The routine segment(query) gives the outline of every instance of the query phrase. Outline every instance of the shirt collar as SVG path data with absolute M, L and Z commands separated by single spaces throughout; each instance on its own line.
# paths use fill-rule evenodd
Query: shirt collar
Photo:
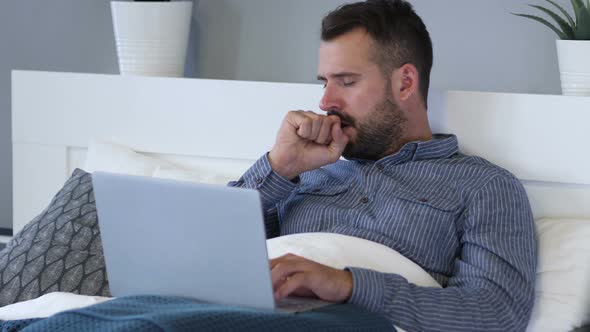
M 458 141 L 455 135 L 449 134 L 435 134 L 431 140 L 425 141 L 415 141 L 407 143 L 397 152 L 375 162 L 384 166 L 392 166 L 404 163 L 410 161 L 416 161 L 432 159 L 446 159 L 459 152 Z M 356 160 L 363 163 L 368 161 Z

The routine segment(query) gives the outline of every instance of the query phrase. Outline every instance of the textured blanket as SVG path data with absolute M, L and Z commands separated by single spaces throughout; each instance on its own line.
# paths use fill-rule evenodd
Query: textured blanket
M 95 330 L 108 331 L 263 331 L 394 331 L 392 325 L 382 317 L 352 305 L 334 305 L 303 313 L 292 314 L 200 303 L 186 298 L 153 296 L 134 296 L 119 298 L 106 302 L 79 309 L 62 312 L 45 319 L 34 319 L 14 321 L 0 321 L 0 331 L 90 331 Z

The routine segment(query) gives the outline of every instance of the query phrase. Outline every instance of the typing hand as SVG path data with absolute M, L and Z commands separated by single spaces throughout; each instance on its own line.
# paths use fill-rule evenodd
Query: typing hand
M 291 179 L 306 171 L 312 170 L 337 161 L 340 157 L 350 138 L 344 134 L 341 128 L 340 117 L 333 115 L 327 116 L 308 111 L 291 111 L 286 116 L 279 130 L 275 144 L 269 154 L 269 159 L 271 166 L 275 172 L 284 177 Z
M 348 300 L 352 293 L 353 282 L 351 273 L 348 271 L 335 269 L 304 258 L 292 254 L 289 254 L 270 260 L 271 274 L 275 299 L 279 300 L 285 298 L 290 295 L 310 297 L 315 296 L 325 301 L 334 302 L 344 302 Z

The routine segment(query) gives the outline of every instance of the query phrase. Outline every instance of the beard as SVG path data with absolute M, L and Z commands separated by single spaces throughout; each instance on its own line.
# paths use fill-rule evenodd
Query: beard
M 343 122 L 356 129 L 357 133 L 356 138 L 348 143 L 343 152 L 342 156 L 348 159 L 354 159 L 377 160 L 399 149 L 401 144 L 401 139 L 403 131 L 403 125 L 407 120 L 398 105 L 391 99 L 386 96 L 370 111 L 368 119 L 361 123 L 347 115 L 335 112 L 331 113 L 339 116 Z

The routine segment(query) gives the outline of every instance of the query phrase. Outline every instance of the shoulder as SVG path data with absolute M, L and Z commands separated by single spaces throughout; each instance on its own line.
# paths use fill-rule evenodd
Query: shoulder
M 461 160 L 461 164 L 468 165 L 478 170 L 477 176 L 480 177 L 476 186 L 472 186 L 470 201 L 471 205 L 486 205 L 488 209 L 492 209 L 492 206 L 500 208 L 505 210 L 514 207 L 523 208 L 527 214 L 530 210 L 528 198 L 525 188 L 516 176 L 506 169 L 494 164 L 483 158 L 475 156 L 467 156 L 463 155 L 456 157 Z
M 519 179 L 508 170 L 497 165 L 484 158 L 477 156 L 469 156 L 461 153 L 457 153 L 447 158 L 420 161 L 421 165 L 414 166 L 412 182 L 418 184 L 422 187 L 427 184 L 437 187 L 447 195 L 452 195 L 464 206 L 468 206 L 483 198 L 490 199 L 502 199 L 508 197 L 512 201 L 516 200 L 523 201 L 527 200 L 526 193 Z M 426 173 L 427 179 L 423 179 Z
M 458 153 L 450 158 L 438 161 L 443 167 L 447 167 L 449 172 L 455 173 L 458 180 L 462 180 L 473 183 L 478 188 L 484 185 L 493 179 L 506 181 L 521 184 L 517 177 L 508 170 L 493 163 L 483 157 L 466 155 L 461 153 Z

